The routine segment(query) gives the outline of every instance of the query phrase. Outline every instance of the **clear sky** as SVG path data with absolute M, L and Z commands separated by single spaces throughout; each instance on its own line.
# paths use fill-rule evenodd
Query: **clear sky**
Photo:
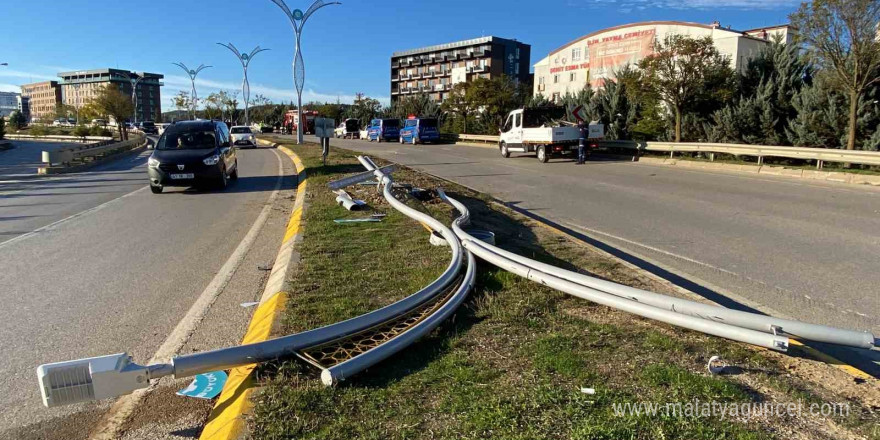
M 170 99 L 178 90 L 189 89 L 189 81 L 172 62 L 181 62 L 193 68 L 201 63 L 214 66 L 201 73 L 197 85 L 201 97 L 221 89 L 240 90 L 241 68 L 230 51 L 215 44 L 231 42 L 244 52 L 258 46 L 272 49 L 255 57 L 249 71 L 252 97 L 259 92 L 276 102 L 293 99 L 292 63 L 294 38 L 292 28 L 280 9 L 269 0 L 156 0 L 140 2 L 120 2 L 116 0 L 40 0 L 18 1 L 4 1 L 0 43 L 0 63 L 8 62 L 10 67 L 0 67 L 0 91 L 19 91 L 18 84 L 57 78 L 57 72 L 111 67 L 164 74 L 163 111 L 171 110 Z M 303 42 L 307 79 L 303 101 L 322 100 L 349 102 L 358 91 L 388 103 L 390 89 L 390 54 L 395 51 L 489 35 L 515 39 L 532 45 L 532 64 L 552 50 L 584 34 L 615 25 L 650 20 L 676 20 L 709 23 L 715 20 L 739 30 L 786 23 L 788 15 L 798 7 L 798 0 L 418 0 L 400 1 L 372 0 L 343 0 L 343 5 L 326 6 L 311 17 L 305 27 Z M 313 0 L 286 0 L 291 9 L 306 9 Z

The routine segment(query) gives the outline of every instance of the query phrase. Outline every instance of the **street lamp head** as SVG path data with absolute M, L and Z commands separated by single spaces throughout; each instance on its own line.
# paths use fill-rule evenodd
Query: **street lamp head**
M 295 20 L 302 20 L 304 14 L 302 13 L 304 12 L 299 9 L 297 9 L 293 11 L 292 15 Z
M 0 66 L 8 66 L 8 63 L 7 63 L 3 62 L 5 63 L 0 63 Z
M 247 61 L 249 59 L 249 55 L 245 53 L 241 55 L 241 59 L 244 61 Z

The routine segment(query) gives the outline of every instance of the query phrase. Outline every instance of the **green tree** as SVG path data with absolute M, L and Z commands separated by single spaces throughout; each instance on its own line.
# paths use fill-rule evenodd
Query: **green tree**
M 673 114 L 674 141 L 681 142 L 682 137 L 683 115 L 696 110 L 704 103 L 724 103 L 732 97 L 734 86 L 734 75 L 727 58 L 721 55 L 714 46 L 711 37 L 696 39 L 682 35 L 669 35 L 663 41 L 656 44 L 654 54 L 641 60 L 638 65 L 643 72 L 643 86 L 668 108 Z
M 846 149 L 855 149 L 858 129 L 860 102 L 869 88 L 880 81 L 880 40 L 877 35 L 880 18 L 880 3 L 876 0 L 814 0 L 802 3 L 799 10 L 790 17 L 792 24 L 798 28 L 798 37 L 806 46 L 807 51 L 826 72 L 832 80 L 846 92 L 848 101 L 848 115 Z
M 439 104 L 433 100 L 426 94 L 418 94 L 418 95 L 403 97 L 393 104 L 389 111 L 391 117 L 401 119 L 405 119 L 410 115 L 414 115 L 420 117 L 440 117 L 441 113 L 441 108 Z
M 96 110 L 101 114 L 115 119 L 118 127 L 121 140 L 128 140 L 128 135 L 124 121 L 133 111 L 133 105 L 130 97 L 123 93 L 116 87 L 112 85 L 108 85 L 104 88 L 99 90 L 98 95 L 93 98 L 92 102 Z
M 461 133 L 468 134 L 468 119 L 472 117 L 473 113 L 477 110 L 478 106 L 468 86 L 468 83 L 459 83 L 454 85 L 442 103 L 441 108 L 455 117 L 455 119 L 462 121 Z
M 367 97 L 360 93 L 358 93 L 352 105 L 348 110 L 346 114 L 346 118 L 354 118 L 359 120 L 362 126 L 369 123 L 373 119 L 379 117 L 383 110 L 381 103 L 375 99 Z
M 83 141 L 85 141 L 85 137 L 90 135 L 90 130 L 87 126 L 83 125 L 78 125 L 73 129 L 73 134 L 74 136 L 82 138 Z
M 191 108 L 192 100 L 189 93 L 185 91 L 179 91 L 172 99 L 173 104 L 175 108 L 178 112 L 189 112 Z
M 6 123 L 5 119 L 1 116 L 0 117 L 0 140 L 4 139 L 6 133 L 5 129 L 6 127 Z
M 23 129 L 27 125 L 27 121 L 26 119 L 21 111 L 16 110 L 11 114 L 9 118 L 9 122 L 14 129 L 17 130 Z

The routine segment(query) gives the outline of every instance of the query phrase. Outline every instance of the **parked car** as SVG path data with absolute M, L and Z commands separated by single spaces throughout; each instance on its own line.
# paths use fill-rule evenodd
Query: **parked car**
M 106 127 L 108 122 L 104 119 L 93 119 L 90 124 L 93 127 Z
M 377 142 L 398 140 L 400 132 L 400 121 L 396 119 L 373 119 L 367 131 L 367 136 L 369 141 L 377 141 Z
M 257 142 L 255 137 L 250 127 L 246 126 L 232 126 L 231 129 L 231 135 L 233 144 L 237 146 L 247 146 L 255 148 L 257 147 Z
M 187 121 L 177 123 L 168 127 L 159 139 L 148 161 L 149 184 L 152 192 L 159 195 L 166 186 L 200 186 L 206 184 L 212 184 L 222 189 L 226 187 L 230 179 L 237 179 L 238 175 L 236 149 L 232 144 L 229 131 L 224 123 L 215 121 Z
M 141 131 L 142 131 L 146 134 L 158 134 L 158 129 L 156 125 L 153 121 L 144 121 L 139 124 Z
M 408 142 L 414 145 L 419 143 L 436 142 L 440 140 L 437 118 L 410 118 L 405 121 L 404 126 L 400 131 L 400 143 Z
M 335 137 L 338 138 L 345 138 L 356 139 L 360 138 L 360 134 L 359 119 L 349 118 L 342 122 L 334 131 Z

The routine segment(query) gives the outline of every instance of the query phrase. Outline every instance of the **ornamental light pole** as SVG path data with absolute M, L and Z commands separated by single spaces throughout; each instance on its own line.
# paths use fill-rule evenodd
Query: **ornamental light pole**
M 172 63 L 185 71 L 191 80 L 192 89 L 191 90 L 191 109 L 192 119 L 195 120 L 195 114 L 197 106 L 197 99 L 198 101 L 197 93 L 195 85 L 195 81 L 198 74 L 203 70 L 213 66 L 207 66 L 203 64 L 195 69 L 190 69 L 182 63 Z
M 301 36 L 303 28 L 308 18 L 317 10 L 325 6 L 336 4 L 342 5 L 340 2 L 325 2 L 322 0 L 317 0 L 304 12 L 299 9 L 291 11 L 284 0 L 270 0 L 283 10 L 289 19 L 295 32 L 295 51 L 293 68 L 294 72 L 294 77 L 297 93 L 297 144 L 303 144 L 303 124 L 302 93 L 305 77 L 305 69 L 301 49 Z
M 256 54 L 270 49 L 262 49 L 258 46 L 249 53 L 240 53 L 236 47 L 231 43 L 226 44 L 218 43 L 217 44 L 227 48 L 236 55 L 236 56 L 241 63 L 243 68 L 243 75 L 242 91 L 245 107 L 245 118 L 246 122 L 245 125 L 250 126 L 249 113 L 249 104 L 250 90 L 248 78 L 248 67 L 250 62 Z
M 134 120 L 133 122 L 136 126 L 138 117 L 138 103 L 136 91 L 136 87 L 141 81 L 145 79 L 145 76 L 136 76 L 134 77 L 129 74 L 130 73 L 122 72 L 118 74 L 130 81 L 132 89 L 132 100 L 134 108 Z

